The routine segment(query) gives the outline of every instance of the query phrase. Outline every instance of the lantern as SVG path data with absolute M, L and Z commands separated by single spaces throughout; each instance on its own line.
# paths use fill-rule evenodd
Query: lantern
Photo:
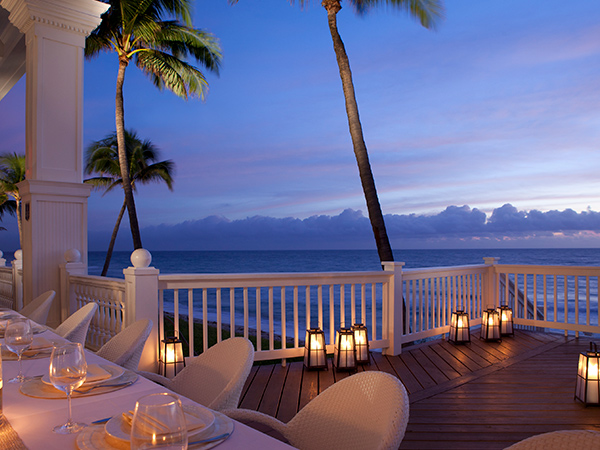
M 585 405 L 600 405 L 600 354 L 595 343 L 590 343 L 590 349 L 586 352 L 582 352 L 579 356 L 577 381 L 576 383 L 575 398 L 585 403 Z
M 324 332 L 319 328 L 311 328 L 306 331 L 304 359 L 304 365 L 309 369 L 327 369 L 326 354 L 326 350 Z
M 334 347 L 334 364 L 337 370 L 356 370 L 355 342 L 354 339 L 354 332 L 348 328 L 341 328 L 337 333 L 335 346 Z
M 500 315 L 496 309 L 488 309 L 483 312 L 482 316 L 481 329 L 481 333 L 480 338 L 487 340 L 500 340 Z
M 501 336 L 511 335 L 514 336 L 513 321 L 513 313 L 511 308 L 507 305 L 501 305 L 497 308 L 500 318 L 500 332 Z
M 368 331 L 366 327 L 361 323 L 357 323 L 352 326 L 351 330 L 353 331 L 354 335 L 355 350 L 356 362 L 358 364 L 370 364 Z
M 162 345 L 162 350 L 160 362 L 163 376 L 170 378 L 174 377 L 177 374 L 179 366 L 185 367 L 185 360 L 183 354 L 183 350 L 182 341 L 176 337 L 167 337 L 161 341 Z
M 470 333 L 469 318 L 468 314 L 462 310 L 458 310 L 452 313 L 451 318 L 450 331 L 449 329 L 448 341 L 455 343 L 463 343 L 470 342 Z

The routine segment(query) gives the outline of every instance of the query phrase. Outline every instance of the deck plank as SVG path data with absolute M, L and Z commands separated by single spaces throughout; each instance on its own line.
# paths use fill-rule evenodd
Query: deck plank
M 565 429 L 592 429 L 600 431 L 600 408 L 588 407 L 573 399 L 578 354 L 588 348 L 589 340 L 529 330 L 516 330 L 515 336 L 504 338 L 502 342 L 486 342 L 474 337 L 471 344 L 455 345 L 443 340 L 432 341 L 426 344 L 404 348 L 400 356 L 385 356 L 378 352 L 371 352 L 371 365 L 359 366 L 358 371 L 369 370 L 384 371 L 400 378 L 410 393 L 410 418 L 401 449 L 502 449 L 518 441 L 536 434 Z M 312 372 L 304 370 L 302 362 L 288 363 L 288 367 L 278 367 L 271 370 L 253 367 L 245 387 L 241 405 L 251 405 L 268 414 L 274 415 L 286 423 L 309 401 L 329 386 L 352 373 L 335 371 L 329 358 L 329 370 Z

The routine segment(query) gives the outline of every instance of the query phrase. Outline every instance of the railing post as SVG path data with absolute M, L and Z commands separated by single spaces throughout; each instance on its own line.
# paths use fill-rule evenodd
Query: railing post
M 6 267 L 6 260 L 7 259 L 3 258 L 3 253 L 4 252 L 0 251 L 0 267 Z
M 60 323 L 67 319 L 76 309 L 71 293 L 69 277 L 72 275 L 87 275 L 87 267 L 85 263 L 81 261 L 81 253 L 76 249 L 69 249 L 64 254 L 65 263 L 59 264 L 60 280 L 60 292 L 58 293 L 60 302 Z M 51 326 L 56 326 L 59 324 L 48 324 Z
M 404 305 L 403 292 L 402 269 L 405 264 L 404 262 L 382 262 L 383 269 L 387 272 L 394 272 L 388 285 L 387 304 L 384 300 L 382 307 L 382 333 L 384 340 L 387 336 L 390 345 L 382 350 L 385 355 L 399 355 L 402 351 L 402 341 L 404 325 Z
M 158 372 L 159 344 L 158 324 L 160 319 L 158 313 L 158 282 L 159 270 L 150 266 L 152 258 L 150 252 L 144 249 L 136 249 L 130 257 L 133 266 L 123 270 L 126 285 L 125 292 L 125 308 L 124 325 L 128 326 L 138 320 L 146 318 L 151 320 L 153 324 L 152 330 L 144 348 L 139 365 L 139 370 Z
M 22 250 L 20 249 L 14 252 L 14 256 L 15 258 L 12 263 L 13 277 L 14 308 L 18 311 L 23 308 L 23 286 L 22 271 L 23 267 L 22 254 Z
M 496 257 L 484 257 L 484 262 L 486 266 L 488 266 L 485 276 L 484 288 L 483 297 L 485 304 L 484 309 L 497 307 L 499 305 L 497 297 L 497 290 L 496 271 L 494 266 L 496 265 L 500 258 Z

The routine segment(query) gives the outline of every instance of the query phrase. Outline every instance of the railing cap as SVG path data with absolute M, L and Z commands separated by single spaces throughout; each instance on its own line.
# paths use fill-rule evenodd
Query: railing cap
M 14 252 L 14 256 L 16 260 L 22 260 L 22 251 L 23 250 L 19 249 Z
M 493 265 L 497 263 L 500 259 L 499 257 L 484 257 L 483 259 L 485 264 L 488 265 Z
M 72 248 L 67 250 L 64 254 L 64 258 L 67 263 L 73 263 L 80 262 L 81 260 L 81 256 L 80 252 L 76 249 Z
M 130 260 L 132 264 L 135 268 L 146 268 L 150 266 L 152 259 L 151 253 L 147 249 L 140 248 L 133 251 L 131 255 Z

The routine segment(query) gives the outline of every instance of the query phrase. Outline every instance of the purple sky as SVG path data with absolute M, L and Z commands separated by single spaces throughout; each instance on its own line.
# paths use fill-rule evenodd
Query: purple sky
M 358 18 L 348 5 L 338 14 L 338 25 L 350 58 L 365 137 L 392 245 L 397 248 L 536 246 L 599 246 L 600 161 L 600 1 L 580 0 L 574 3 L 554 0 L 486 0 L 446 0 L 446 17 L 436 31 L 427 31 L 402 14 L 380 10 Z M 136 198 L 144 245 L 149 249 L 342 248 L 374 248 L 346 120 L 343 97 L 324 10 L 317 0 L 304 10 L 283 0 L 243 0 L 231 7 L 226 0 L 202 0 L 195 3 L 194 26 L 212 31 L 221 41 L 224 57 L 220 78 L 209 74 L 210 92 L 205 101 L 186 102 L 167 92 L 160 92 L 132 65 L 126 75 L 126 126 L 154 142 L 177 167 L 174 193 L 161 185 L 140 187 Z M 114 130 L 114 93 L 117 64 L 115 54 L 108 54 L 85 65 L 84 146 Z M 24 78 L 0 103 L 0 152 L 24 150 Z M 90 250 L 105 250 L 123 195 L 117 192 L 103 197 L 95 192 L 89 200 Z M 13 248 L 15 219 L 2 223 L 10 231 L 0 233 L 0 249 Z M 120 233 L 119 249 L 131 249 L 127 222 Z

